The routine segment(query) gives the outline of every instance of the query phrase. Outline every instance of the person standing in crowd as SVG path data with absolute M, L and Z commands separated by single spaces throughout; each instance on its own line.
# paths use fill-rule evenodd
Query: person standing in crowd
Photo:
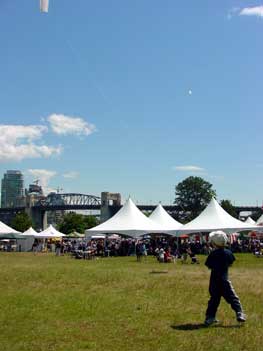
M 208 326 L 218 322 L 216 318 L 216 313 L 222 296 L 228 304 L 229 303 L 236 314 L 236 318 L 238 322 L 246 322 L 246 317 L 239 299 L 235 292 L 230 280 L 228 278 L 228 268 L 232 265 L 235 260 L 235 258 L 231 251 L 225 248 L 227 241 L 227 235 L 222 231 L 210 232 L 209 238 L 214 249 L 207 258 L 205 264 L 211 271 L 209 287 L 210 298 L 206 312 L 206 316 L 204 324 Z
M 140 262 L 141 261 L 142 253 L 142 244 L 139 240 L 136 244 L 135 248 L 137 260 L 137 262 Z
M 55 254 L 56 256 L 60 256 L 61 252 L 61 242 L 59 241 L 57 241 L 55 245 Z

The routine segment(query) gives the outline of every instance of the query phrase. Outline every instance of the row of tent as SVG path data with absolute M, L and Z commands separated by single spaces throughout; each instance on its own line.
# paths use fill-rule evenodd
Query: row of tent
M 41 232 L 36 232 L 32 227 L 23 233 L 21 233 L 10 227 L 0 221 L 0 240 L 3 239 L 24 239 L 27 237 L 31 237 L 41 239 L 60 238 L 64 236 L 66 235 L 58 231 L 51 225 L 47 228 Z
M 190 222 L 184 225 L 178 222 L 169 215 L 164 209 L 160 203 L 148 218 L 141 212 L 130 198 L 129 198 L 120 210 L 111 218 L 105 222 L 95 227 L 85 231 L 86 236 L 92 235 L 116 233 L 134 237 L 149 233 L 160 233 L 167 234 L 178 237 L 183 234 L 187 234 L 203 232 L 210 232 L 216 230 L 222 230 L 229 234 L 242 231 L 263 231 L 263 226 L 259 225 L 263 223 L 263 214 L 259 219 L 257 225 L 251 218 L 244 222 L 237 219 L 228 214 L 213 197 L 210 202 L 200 215 Z
M 227 234 L 231 234 L 235 232 L 246 231 L 263 231 L 263 214 L 256 223 L 249 217 L 245 223 L 229 215 L 218 203 L 214 198 L 210 202 L 201 214 L 189 223 L 183 225 L 171 217 L 160 204 L 156 208 L 149 217 L 145 216 L 137 207 L 130 197 L 123 206 L 112 218 L 101 224 L 85 231 L 86 238 L 93 235 L 108 234 L 116 233 L 132 237 L 136 237 L 145 234 L 151 233 L 168 234 L 174 236 L 179 236 L 183 234 L 187 234 L 203 232 L 210 232 L 216 230 L 224 230 Z M 38 234 L 32 227 L 22 234 L 12 228 L 1 222 L 0 223 L 0 239 L 21 239 L 29 236 L 41 239 L 60 238 L 66 235 L 56 230 L 52 225 Z

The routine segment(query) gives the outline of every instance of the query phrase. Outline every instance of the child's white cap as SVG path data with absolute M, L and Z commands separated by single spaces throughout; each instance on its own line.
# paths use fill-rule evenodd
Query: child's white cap
M 222 247 L 226 246 L 228 239 L 226 233 L 222 231 L 214 231 L 209 234 L 209 241 L 216 246 L 221 247 Z

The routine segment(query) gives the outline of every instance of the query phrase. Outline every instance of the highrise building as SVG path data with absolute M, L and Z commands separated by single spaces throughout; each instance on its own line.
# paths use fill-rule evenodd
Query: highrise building
M 15 170 L 8 170 L 4 175 L 4 176 L 1 183 L 1 207 L 17 207 L 22 206 L 25 198 L 24 197 L 24 179 L 23 175 L 21 171 Z

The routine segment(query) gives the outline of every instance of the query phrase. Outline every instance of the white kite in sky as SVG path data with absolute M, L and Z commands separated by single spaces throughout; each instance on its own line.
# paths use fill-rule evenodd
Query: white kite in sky
M 47 13 L 48 11 L 49 4 L 49 0 L 40 0 L 40 11 L 43 12 Z

